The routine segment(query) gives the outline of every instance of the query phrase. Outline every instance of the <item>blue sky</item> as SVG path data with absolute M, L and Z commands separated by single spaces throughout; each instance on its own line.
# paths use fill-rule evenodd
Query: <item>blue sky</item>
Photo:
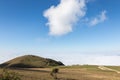
M 120 63 L 115 61 L 119 60 L 118 59 L 120 54 L 120 16 L 119 5 L 120 1 L 118 0 L 115 1 L 111 0 L 57 0 L 47 0 L 49 1 L 41 0 L 0 0 L 0 56 L 0 62 L 2 62 L 8 60 L 17 56 L 29 54 L 33 54 L 45 57 L 49 57 L 55 59 L 60 60 L 67 64 L 74 64 L 72 63 L 79 64 L 111 64 L 120 65 Z M 96 61 L 92 63 L 88 61 L 95 59 Z M 87 57 L 89 56 L 91 58 L 86 59 L 86 55 Z M 104 59 L 106 62 L 100 61 Z M 78 4 L 78 6 L 74 5 Z

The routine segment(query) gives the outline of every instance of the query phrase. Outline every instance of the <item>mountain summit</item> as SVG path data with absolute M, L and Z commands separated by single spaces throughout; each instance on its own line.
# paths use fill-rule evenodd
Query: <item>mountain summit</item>
M 11 60 L 4 63 L 0 64 L 0 67 L 8 67 L 12 68 L 10 67 L 15 68 L 42 68 L 52 66 L 63 66 L 64 64 L 62 62 L 53 60 L 54 59 L 45 58 L 33 55 L 25 55 L 23 56 L 17 57 Z

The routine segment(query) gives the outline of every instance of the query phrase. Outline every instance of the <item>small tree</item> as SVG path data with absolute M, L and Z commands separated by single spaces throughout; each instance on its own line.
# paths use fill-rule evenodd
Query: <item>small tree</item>
M 57 78 L 57 74 L 59 71 L 59 69 L 57 68 L 53 68 L 50 74 L 55 80 L 59 79 Z

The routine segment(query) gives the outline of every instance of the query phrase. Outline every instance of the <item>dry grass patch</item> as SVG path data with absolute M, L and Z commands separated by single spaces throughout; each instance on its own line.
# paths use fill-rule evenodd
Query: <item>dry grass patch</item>
M 115 72 L 108 71 L 104 71 L 99 69 L 98 66 L 88 66 L 84 65 L 86 66 L 70 66 L 62 67 L 58 67 L 59 69 L 59 73 L 57 75 L 58 79 L 56 80 L 120 80 L 120 76 L 119 76 L 120 74 L 115 73 Z M 28 68 L 26 69 L 18 69 L 14 70 L 16 69 L 10 69 L 13 71 L 17 72 L 22 76 L 22 80 L 54 80 L 52 76 L 51 77 L 50 73 L 52 69 L 53 68 Z

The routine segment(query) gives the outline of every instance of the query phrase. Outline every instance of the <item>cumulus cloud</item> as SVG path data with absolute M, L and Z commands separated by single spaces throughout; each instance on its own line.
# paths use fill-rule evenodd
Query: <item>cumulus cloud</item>
M 86 4 L 85 0 L 61 0 L 59 4 L 56 6 L 52 6 L 44 12 L 44 18 L 45 16 L 48 20 L 48 21 L 47 25 L 49 26 L 49 34 L 54 36 L 58 36 L 66 34 L 70 32 L 72 32 L 74 23 L 76 23 L 78 20 L 79 19 L 85 16 L 86 10 Z M 106 13 L 102 13 L 102 17 L 106 17 L 103 15 Z
M 94 18 L 89 22 L 90 26 L 94 26 L 100 23 L 105 21 L 107 19 L 106 15 L 106 11 L 105 10 L 101 12 L 101 14 Z

